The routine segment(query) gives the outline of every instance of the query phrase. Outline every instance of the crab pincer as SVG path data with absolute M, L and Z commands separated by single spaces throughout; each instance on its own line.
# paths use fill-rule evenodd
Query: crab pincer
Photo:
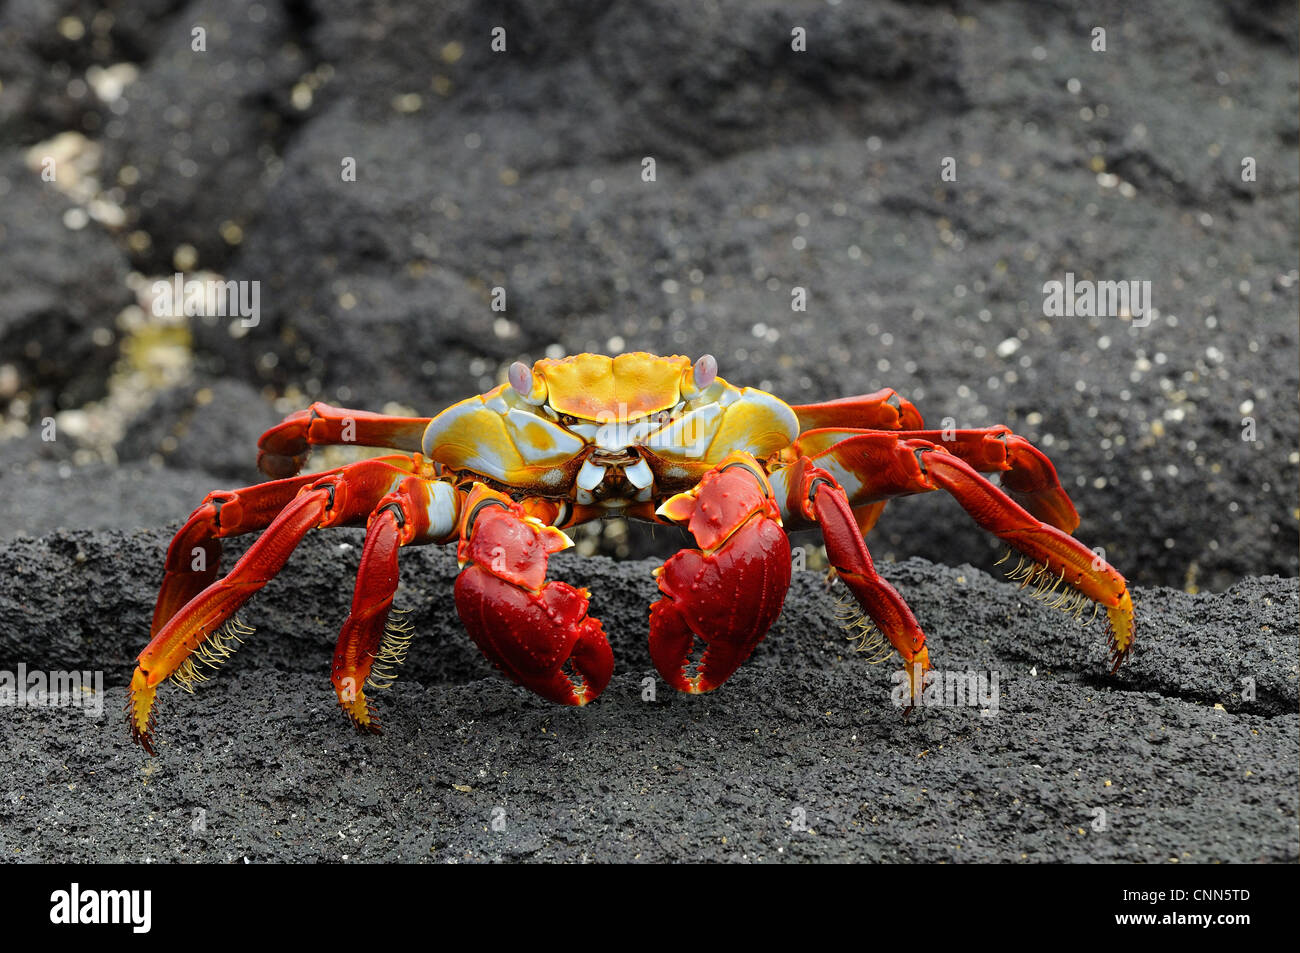
M 599 620 L 588 615 L 590 592 L 559 581 L 546 581 L 548 556 L 573 545 L 564 533 L 527 515 L 506 496 L 481 487 L 466 500 L 464 522 L 458 556 L 463 568 L 455 583 L 455 604 L 466 630 L 483 653 L 506 677 L 554 703 L 583 706 L 603 692 L 613 673 L 613 655 Z
M 662 677 L 678 691 L 695 694 L 716 689 L 746 660 L 780 614 L 791 577 L 790 548 L 769 483 L 755 460 L 744 453 L 732 454 L 690 490 L 669 499 L 659 508 L 659 516 L 686 526 L 700 548 L 680 551 L 655 572 L 662 596 L 650 609 L 650 655 Z M 693 665 L 692 651 L 698 641 L 705 646 Z

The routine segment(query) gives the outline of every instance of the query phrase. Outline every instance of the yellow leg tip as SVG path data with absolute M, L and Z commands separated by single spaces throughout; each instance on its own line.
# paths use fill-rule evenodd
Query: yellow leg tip
M 341 709 L 359 731 L 369 733 L 377 733 L 381 730 L 378 720 L 364 691 L 359 688 L 352 689 L 348 686 L 359 684 L 354 678 L 350 677 L 343 679 L 343 688 L 336 684 L 336 692 Z
M 154 754 L 152 735 L 153 708 L 156 697 L 156 689 L 150 684 L 143 670 L 137 667 L 133 676 L 128 697 L 127 710 L 133 738 L 138 743 L 150 754 Z
M 1126 589 L 1120 598 L 1117 605 L 1107 609 L 1115 658 L 1115 670 L 1122 663 L 1132 648 L 1135 638 L 1135 628 L 1134 613 L 1130 597 Z

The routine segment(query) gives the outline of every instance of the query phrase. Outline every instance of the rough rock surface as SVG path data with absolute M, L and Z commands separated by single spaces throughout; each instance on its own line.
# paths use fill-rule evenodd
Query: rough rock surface
M 43 182 L 15 153 L 0 150 L 0 338 L 0 408 L 20 390 L 27 392 L 37 423 L 53 410 L 77 407 L 104 394 L 110 369 L 117 353 L 111 318 L 133 299 L 123 282 L 129 269 L 125 255 L 96 226 L 84 224 L 72 229 L 66 224 L 69 213 L 85 215 L 51 183 Z M 62 172 L 65 178 L 74 174 L 66 168 Z
M 891 665 L 870 666 L 848 649 L 819 572 L 798 573 L 781 619 L 737 676 L 709 697 L 678 696 L 658 682 L 655 701 L 643 700 L 648 676 L 646 605 L 655 597 L 650 562 L 557 556 L 553 575 L 590 588 L 616 650 L 616 675 L 601 699 L 581 711 L 551 707 L 494 674 L 461 630 L 449 594 L 456 567 L 452 552 L 428 548 L 405 553 L 397 605 L 409 608 L 419 635 L 396 687 L 378 697 L 387 731 L 379 737 L 355 736 L 334 704 L 327 668 L 337 627 L 346 613 L 360 539 L 348 531 L 310 536 L 284 572 L 240 614 L 259 631 L 192 697 L 169 685 L 160 695 L 160 756 L 152 760 L 132 745 L 121 711 L 132 658 L 146 639 L 163 533 L 70 533 L 0 547 L 0 668 L 102 669 L 108 688 L 100 718 L 75 708 L 17 708 L 0 721 L 9 774 L 0 788 L 0 850 L 6 858 L 30 860 L 514 860 L 1289 861 L 1297 860 L 1297 584 L 1275 577 L 1243 581 L 1223 593 L 1188 594 L 1158 587 L 1136 591 L 1140 646 L 1117 676 L 1107 676 L 1100 623 L 1087 629 L 969 566 L 949 569 L 915 559 L 883 569 L 918 612 L 940 670 L 998 674 L 998 708 L 936 707 L 905 723 L 891 701 Z M 1243 678 L 1254 679 L 1254 700 L 1242 700 Z

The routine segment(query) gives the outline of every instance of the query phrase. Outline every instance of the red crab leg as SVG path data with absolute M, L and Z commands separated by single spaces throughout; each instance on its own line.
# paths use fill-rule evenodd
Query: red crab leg
M 999 537 L 1032 561 L 1017 578 L 1036 587 L 1036 594 L 1054 597 L 1063 585 L 1107 609 L 1115 670 L 1131 650 L 1135 631 L 1131 599 L 1123 575 L 1062 529 L 1036 517 L 981 475 L 973 464 L 929 441 L 902 434 L 855 435 L 815 459 L 846 486 L 855 485 L 853 497 L 871 499 L 944 489 L 952 495 L 980 526 Z M 773 475 L 774 484 L 787 488 L 789 509 L 797 513 L 800 503 L 795 491 L 799 473 L 797 464 Z M 1036 478 L 1027 465 L 1024 485 L 1037 486 L 1038 502 L 1055 496 L 1041 470 Z M 1067 593 L 1060 593 L 1053 604 L 1077 612 L 1083 606 Z M 1062 510 L 1054 505 L 1044 511 L 1059 518 Z
M 287 477 L 297 473 L 306 462 L 312 445 L 355 445 L 417 452 L 422 449 L 422 437 L 432 418 L 397 417 L 335 407 L 316 401 L 308 409 L 292 413 L 279 424 L 265 432 L 259 440 L 258 468 L 270 477 Z
M 791 577 L 790 550 L 771 487 L 760 465 L 749 454 L 733 453 L 707 474 L 697 486 L 666 501 L 658 512 L 665 520 L 686 525 L 700 547 L 676 553 L 656 573 L 662 597 L 651 606 L 649 654 L 664 680 L 681 692 L 696 693 L 709 691 L 723 684 L 748 657 L 780 613 Z M 691 653 L 697 638 L 706 645 L 694 674 L 688 673 Z
M 917 430 L 924 426 L 921 415 L 913 405 L 890 387 L 872 394 L 792 407 L 798 418 L 801 431 L 822 428 L 857 428 L 891 430 Z
M 1002 485 L 1010 496 L 1040 519 L 1070 534 L 1078 526 L 1079 518 L 1050 461 L 1041 450 L 1003 426 L 982 429 L 943 431 L 908 431 L 897 433 L 821 430 L 802 433 L 791 449 L 831 472 L 844 487 L 855 510 L 868 501 L 930 490 L 935 487 L 910 482 L 905 464 L 898 452 L 900 441 L 919 439 L 940 446 L 982 472 L 1002 472 Z
M 924 635 L 910 608 L 899 593 L 877 573 L 844 491 L 828 472 L 815 466 L 805 457 L 793 468 L 800 474 L 791 489 L 790 508 L 797 508 L 804 518 L 818 524 L 826 544 L 828 560 L 863 609 L 901 657 L 909 682 L 911 703 L 906 710 L 911 711 L 922 690 L 925 674 L 931 667 Z
M 567 705 L 586 705 L 605 689 L 613 670 L 613 655 L 599 620 L 587 614 L 590 592 L 545 578 L 549 555 L 573 544 L 563 532 L 526 515 L 524 508 L 504 495 L 477 483 L 462 504 L 458 558 L 464 567 L 455 584 L 456 607 L 466 629 L 485 656 L 507 677 L 550 701 Z
M 917 429 L 924 425 L 921 415 L 913 405 L 892 389 L 887 388 L 872 394 L 792 407 L 799 419 L 801 431 L 819 430 L 830 427 L 842 431 L 846 428 L 884 430 Z M 885 507 L 885 501 L 853 506 L 854 517 L 864 537 L 874 527 Z M 812 456 L 814 451 L 802 449 L 797 442 L 777 456 L 780 461 L 790 463 L 807 453 Z
M 1055 468 L 1046 455 L 1027 440 L 1004 426 L 978 429 L 947 431 L 911 431 L 898 435 L 898 439 L 920 439 L 934 443 L 970 464 L 976 470 L 982 472 L 1001 472 L 1001 486 L 1011 498 L 1036 517 L 1068 533 L 1073 533 L 1079 524 L 1079 517 L 1072 502 L 1059 481 Z
M 312 474 L 235 490 L 215 491 L 209 494 L 173 538 L 166 556 L 164 577 L 157 599 L 151 627 L 151 636 L 156 635 L 180 608 L 217 578 L 222 551 L 221 538 L 264 529 L 305 485 L 321 478 L 322 474 Z
M 959 457 L 912 439 L 899 448 L 917 462 L 921 476 L 950 493 L 980 526 L 998 536 L 1041 568 L 1025 576 L 1023 585 L 1035 584 L 1040 593 L 1057 591 L 1062 583 L 1107 609 L 1113 667 L 1116 671 L 1131 649 L 1135 634 L 1133 609 L 1125 578 L 1092 550 L 1067 533 L 1034 517 Z M 1056 604 L 1068 604 L 1064 594 Z
M 377 657 L 388 665 L 400 664 L 407 640 L 402 628 L 389 628 L 388 622 L 398 581 L 398 549 L 408 545 L 445 541 L 455 532 L 459 494 L 448 484 L 429 481 L 414 476 L 404 479 L 395 491 L 382 499 L 369 519 L 350 613 L 340 632 L 333 661 L 332 679 L 341 707 L 359 730 L 378 733 L 379 722 L 364 689 Z
M 417 464 L 411 457 L 369 459 L 343 468 L 303 487 L 224 578 L 207 586 L 169 619 L 140 654 L 130 687 L 128 710 L 134 738 L 153 754 L 151 713 L 157 686 L 183 666 L 195 650 L 206 644 L 242 605 L 280 570 L 299 541 L 313 528 L 344 524 L 365 517 L 394 483 Z

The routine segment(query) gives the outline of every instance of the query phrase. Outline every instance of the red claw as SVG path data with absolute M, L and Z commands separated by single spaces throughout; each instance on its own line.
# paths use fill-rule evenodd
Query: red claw
M 790 550 L 770 488 L 760 468 L 740 457 L 707 475 L 697 488 L 669 500 L 659 512 L 672 519 L 686 522 L 702 549 L 683 550 L 669 559 L 658 573 L 658 585 L 664 596 L 651 607 L 650 654 L 661 676 L 678 691 L 700 693 L 719 687 L 745 661 L 779 615 L 791 577 Z M 696 637 L 706 644 L 694 675 L 687 672 Z
M 545 582 L 548 555 L 570 545 L 562 532 L 525 519 L 520 508 L 504 497 L 485 491 L 468 499 L 464 509 L 473 523 L 460 546 L 460 557 L 469 563 L 455 581 L 455 599 L 461 621 L 480 650 L 507 677 L 554 703 L 583 706 L 601 694 L 613 674 L 613 655 L 600 622 L 588 615 L 589 593 L 561 582 Z
M 559 704 L 583 705 L 597 697 L 607 685 L 613 672 L 613 655 L 599 621 L 587 615 L 589 593 L 560 582 L 551 582 L 535 593 L 512 584 L 473 564 L 456 579 L 455 596 L 458 612 L 468 632 L 485 656 L 508 677 L 542 697 Z

